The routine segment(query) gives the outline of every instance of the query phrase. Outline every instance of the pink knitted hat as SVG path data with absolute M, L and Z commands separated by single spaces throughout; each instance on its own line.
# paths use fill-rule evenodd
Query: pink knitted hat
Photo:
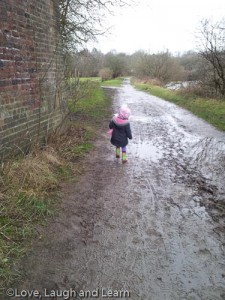
M 122 105 L 119 110 L 118 115 L 119 118 L 124 119 L 129 119 L 129 118 L 131 114 L 131 112 L 127 105 Z

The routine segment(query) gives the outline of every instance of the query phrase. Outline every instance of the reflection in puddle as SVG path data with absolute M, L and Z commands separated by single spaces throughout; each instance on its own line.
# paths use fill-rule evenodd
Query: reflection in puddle
M 148 159 L 154 162 L 157 162 L 161 157 L 162 159 L 162 153 L 159 148 L 155 146 L 149 142 L 142 142 L 137 144 L 133 143 L 129 148 L 129 152 L 136 158 L 144 159 Z
M 131 119 L 130 117 L 131 122 L 138 122 L 147 123 L 151 123 L 152 121 L 152 117 L 150 116 L 131 116 Z

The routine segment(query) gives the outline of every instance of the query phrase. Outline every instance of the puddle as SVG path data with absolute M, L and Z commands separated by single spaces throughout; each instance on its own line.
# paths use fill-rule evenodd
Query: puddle
M 140 143 L 132 143 L 132 146 L 130 143 L 129 152 L 136 158 L 143 159 L 147 159 L 153 162 L 158 162 L 159 159 L 162 158 L 163 154 L 160 149 L 149 142 L 142 142 Z
M 131 116 L 130 121 L 131 119 L 131 122 L 147 123 L 151 123 L 152 121 L 152 117 L 150 116 Z

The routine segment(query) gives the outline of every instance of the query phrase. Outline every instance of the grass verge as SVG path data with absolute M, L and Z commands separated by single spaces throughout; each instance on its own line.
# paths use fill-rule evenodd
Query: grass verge
M 225 101 L 220 100 L 216 99 L 209 99 L 198 97 L 192 94 L 184 91 L 186 90 L 178 91 L 172 91 L 165 88 L 160 87 L 147 84 L 134 82 L 134 86 L 139 89 L 147 92 L 148 93 L 174 103 L 190 111 L 199 117 L 221 130 L 225 131 Z
M 82 77 L 78 79 L 81 83 L 88 82 L 86 81 L 93 83 L 100 83 L 102 87 L 103 86 L 110 86 L 119 87 L 121 86 L 124 79 L 123 77 L 119 77 L 114 79 L 101 81 L 101 77 Z M 71 83 L 77 82 L 75 81 L 77 80 L 76 78 L 72 78 L 68 81 Z
M 2 167 L 0 177 L 1 182 L 0 187 L 0 265 L 0 283 L 2 287 L 6 286 L 12 281 L 16 279 L 19 275 L 12 271 L 11 266 L 24 254 L 25 254 L 30 245 L 31 238 L 40 238 L 36 227 L 43 222 L 49 217 L 54 215 L 53 205 L 56 198 L 56 192 L 58 185 L 63 173 L 57 173 L 57 170 L 65 170 L 67 167 L 67 163 L 63 161 L 52 147 L 48 147 L 41 152 L 35 151 L 24 157 L 20 156 L 14 160 L 6 161 Z
M 49 144 L 42 150 L 36 147 L 28 154 L 3 163 L 0 169 L 0 287 L 6 287 L 12 282 L 18 279 L 20 275 L 15 272 L 12 267 L 14 263 L 20 259 L 29 249 L 32 240 L 41 238 L 38 228 L 57 213 L 57 204 L 59 200 L 60 182 L 67 180 L 76 180 L 82 171 L 81 163 L 83 158 L 93 147 L 93 142 L 104 119 L 109 115 L 110 99 L 106 98 L 103 90 L 100 86 L 100 83 L 94 82 L 89 89 L 85 97 L 78 102 L 71 100 L 69 104 L 69 108 L 71 112 L 71 119 L 67 121 L 70 125 L 65 134 L 55 134 L 50 140 Z
M 101 86 L 110 86 L 119 87 L 121 86 L 124 79 L 122 77 L 118 77 L 120 78 L 116 78 L 111 80 L 102 81 L 101 84 Z

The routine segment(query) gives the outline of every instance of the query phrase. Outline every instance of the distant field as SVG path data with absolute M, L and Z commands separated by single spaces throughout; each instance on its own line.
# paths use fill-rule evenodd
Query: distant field
M 103 81 L 102 81 L 100 77 L 83 77 L 79 78 L 80 83 L 81 82 L 89 81 L 93 82 L 97 82 L 101 83 L 101 86 L 113 86 L 117 87 L 121 86 L 122 82 L 123 82 L 123 78 L 121 77 L 109 80 Z M 74 83 L 77 79 L 78 80 L 77 78 L 70 78 L 70 83 Z
M 121 77 L 117 78 L 114 79 L 101 82 L 101 85 L 104 86 L 112 86 L 119 87 L 121 86 L 124 79 Z
M 99 77 L 81 77 L 80 80 L 83 81 L 88 81 L 101 82 L 101 78 Z

